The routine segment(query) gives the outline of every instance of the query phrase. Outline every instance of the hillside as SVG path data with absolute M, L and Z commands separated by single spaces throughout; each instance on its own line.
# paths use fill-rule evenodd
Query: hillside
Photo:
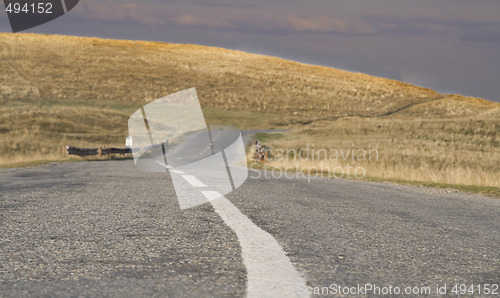
M 313 66 L 265 56 L 211 47 L 150 42 L 110 40 L 64 36 L 0 33 L 0 166 L 11 166 L 32 161 L 66 159 L 59 154 L 62 145 L 89 146 L 123 146 L 129 116 L 142 105 L 171 93 L 196 86 L 208 123 L 233 125 L 243 128 L 289 128 L 290 133 L 267 137 L 267 143 L 274 148 L 307 148 L 308 143 L 325 148 L 377 148 L 381 158 L 362 165 L 370 177 L 452 184 L 463 184 L 500 187 L 500 104 L 476 98 L 440 94 L 432 90 L 392 80 L 318 66 Z M 348 166 L 344 161 L 332 165 Z
M 143 103 L 183 89 L 195 86 L 199 93 L 203 106 L 207 108 L 255 111 L 290 114 L 300 116 L 324 118 L 348 116 L 371 116 L 388 114 L 412 105 L 446 98 L 431 90 L 396 81 L 323 67 L 307 65 L 276 58 L 211 47 L 150 42 L 106 40 L 94 38 L 88 38 L 26 34 L 0 34 L 0 52 L 2 58 L 0 62 L 0 100 L 10 100 L 18 98 L 52 99 L 109 100 L 113 101 Z M 485 102 L 481 102 L 476 106 L 481 109 Z M 458 103 L 462 99 L 455 97 Z

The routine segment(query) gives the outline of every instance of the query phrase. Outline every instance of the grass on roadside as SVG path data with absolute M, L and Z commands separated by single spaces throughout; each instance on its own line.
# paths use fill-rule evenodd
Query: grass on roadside
M 128 134 L 128 117 L 142 106 L 136 103 L 125 104 L 113 101 L 73 100 L 62 99 L 42 100 L 25 99 L 27 100 L 6 101 L 0 107 L 0 168 L 27 166 L 42 164 L 48 161 L 66 161 L 71 159 L 62 152 L 67 145 L 89 148 L 110 147 L 124 147 L 125 139 Z M 270 114 L 241 111 L 223 111 L 212 109 L 203 109 L 208 125 L 222 124 L 235 126 L 241 129 L 250 129 L 269 128 L 271 122 L 279 120 L 281 117 Z M 83 158 L 75 157 L 80 160 Z
M 264 145 L 270 146 L 275 158 L 266 164 L 271 167 L 335 173 L 344 173 L 344 177 L 353 176 L 346 173 L 359 168 L 358 175 L 372 179 L 408 184 L 443 186 L 477 193 L 496 194 L 500 185 L 500 144 L 497 135 L 500 130 L 500 120 L 496 117 L 434 118 L 436 119 L 420 118 L 405 119 L 394 116 L 374 118 L 350 118 L 319 122 L 297 128 L 289 132 L 274 134 L 259 134 L 259 138 Z
M 308 174 L 312 177 L 322 177 L 334 179 L 338 178 L 383 183 L 389 183 L 401 185 L 409 185 L 450 190 L 448 191 L 454 190 L 466 193 L 482 195 L 500 199 L 500 187 L 473 185 L 451 184 L 422 181 L 407 180 L 391 178 L 371 177 L 372 176 L 357 177 L 354 175 L 346 175 L 343 173 L 320 172 L 310 169 L 285 167 L 287 168 L 273 166 L 271 164 L 253 160 L 249 157 L 248 161 L 249 166 L 252 170 L 273 171 L 280 171 L 277 176 L 285 171 L 295 173 L 302 172 L 306 178 Z

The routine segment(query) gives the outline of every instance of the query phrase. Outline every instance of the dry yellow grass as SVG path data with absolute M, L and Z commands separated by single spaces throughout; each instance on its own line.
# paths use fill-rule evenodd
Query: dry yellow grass
M 107 40 L 92 38 L 68 37 L 27 34 L 0 34 L 0 70 L 0 82 L 3 100 L 21 98 L 107 100 L 144 103 L 174 92 L 195 86 L 198 91 L 203 105 L 208 108 L 254 111 L 263 111 L 276 114 L 294 114 L 300 118 L 324 118 L 354 115 L 380 115 L 414 103 L 440 98 L 441 95 L 431 90 L 396 81 L 323 67 L 307 65 L 276 58 L 222 49 L 191 45 L 182 45 L 148 42 Z
M 0 110 L 0 165 L 16 164 L 42 160 L 57 160 L 62 158 L 60 151 L 61 146 L 69 145 L 89 147 L 97 147 L 105 145 L 114 146 L 123 146 L 126 130 L 128 115 L 109 109 L 81 106 L 69 106 L 53 104 L 42 104 L 38 102 L 23 102 L 18 101 L 1 105 Z
M 396 81 L 323 67 L 306 65 L 281 59 L 216 48 L 148 42 L 107 40 L 92 38 L 0 33 L 0 165 L 10 165 L 20 162 L 58 158 L 60 145 L 86 146 L 123 146 L 128 116 L 143 104 L 168 94 L 195 86 L 209 123 L 229 124 L 244 128 L 289 128 L 290 132 L 280 139 L 268 140 L 274 148 L 291 149 L 304 148 L 308 142 L 319 148 L 346 149 L 350 148 L 377 149 L 380 158 L 368 162 L 350 161 L 351 166 L 364 166 L 367 175 L 376 177 L 460 184 L 500 186 L 499 165 L 500 104 L 474 98 L 440 94 L 431 90 Z M 345 167 L 348 161 L 328 161 L 329 168 Z M 319 167 L 319 161 L 300 161 L 304 167 Z
M 140 107 L 138 103 L 124 104 L 119 104 L 115 102 L 67 100 L 14 100 L 5 102 L 0 107 L 0 167 L 15 166 L 39 161 L 66 160 L 67 156 L 61 155 L 61 148 L 67 145 L 96 148 L 102 146 L 124 147 L 125 139 L 128 134 L 128 117 Z M 217 110 L 208 109 L 204 111 L 208 124 L 214 124 L 223 123 L 249 129 L 268 126 L 269 122 L 278 121 L 279 117 L 263 113 L 258 114 L 239 111 L 227 111 L 223 113 Z
M 324 167 L 334 172 L 352 168 L 361 167 L 365 170 L 364 175 L 373 177 L 452 184 L 477 185 L 500 187 L 500 116 L 484 117 L 480 120 L 470 117 L 455 119 L 404 118 L 393 116 L 380 118 L 350 118 L 320 122 L 298 129 L 283 137 L 265 142 L 276 152 L 293 149 L 292 153 L 301 152 L 305 160 L 292 156 L 269 163 L 269 165 L 283 168 L 290 167 L 297 167 L 304 170 Z M 345 161 L 341 154 L 337 159 L 336 152 L 341 150 L 344 152 L 344 156 L 349 156 Z M 375 150 L 371 159 L 363 158 L 363 154 L 367 154 Z M 356 158 L 352 159 L 353 151 Z M 325 149 L 328 153 L 325 159 Z

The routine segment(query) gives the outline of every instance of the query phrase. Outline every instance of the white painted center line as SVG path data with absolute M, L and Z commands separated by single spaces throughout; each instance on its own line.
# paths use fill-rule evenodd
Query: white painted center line
M 281 247 L 274 237 L 257 226 L 243 214 L 228 200 L 223 195 L 216 191 L 201 191 L 202 193 L 213 206 L 215 210 L 227 225 L 236 233 L 242 249 L 242 258 L 247 271 L 247 297 L 255 298 L 278 297 L 310 297 L 302 290 L 306 288 L 306 282 L 290 261 Z M 191 175 L 182 175 L 183 178 L 193 186 L 198 187 L 209 187 Z M 176 173 L 181 171 L 171 170 L 169 171 Z
M 158 162 L 157 163 L 163 166 L 168 169 L 170 170 L 168 171 L 178 174 L 184 174 L 184 172 L 176 170 L 175 171 L 173 167 L 169 165 L 165 165 L 164 163 Z
M 227 225 L 235 232 L 239 240 L 242 250 L 243 262 L 247 270 L 247 297 L 309 297 L 304 291 L 299 291 L 306 288 L 306 282 L 296 270 L 274 237 L 257 226 L 237 209 L 233 204 L 219 193 L 214 191 L 204 191 L 202 192 L 211 203 L 216 211 Z
M 162 162 L 157 161 L 157 164 L 161 165 L 168 169 L 173 169 L 173 167 L 169 165 L 166 165 Z
M 193 186 L 196 187 L 208 187 L 208 186 L 204 184 L 200 181 L 194 176 L 190 175 L 182 175 L 183 178 Z M 171 171 L 174 172 L 176 171 Z
M 219 192 L 215 191 L 202 191 L 203 195 L 209 200 L 207 201 L 212 201 L 219 198 L 223 197 Z

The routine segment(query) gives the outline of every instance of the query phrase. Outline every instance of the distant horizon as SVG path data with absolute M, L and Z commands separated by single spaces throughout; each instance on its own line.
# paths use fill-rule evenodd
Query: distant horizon
M 481 0 L 471 3 L 460 0 L 444 0 L 438 3 L 428 0 L 423 0 L 417 3 L 409 0 L 362 0 L 358 2 L 318 0 L 312 3 L 301 0 L 288 1 L 286 5 L 279 0 L 270 3 L 260 0 L 250 3 L 239 0 L 218 0 L 208 1 L 196 0 L 159 2 L 151 0 L 145 0 L 142 4 L 123 3 L 113 0 L 84 0 L 69 13 L 55 20 L 24 32 L 125 40 L 137 40 L 183 44 L 192 44 L 216 47 L 275 57 L 311 65 L 322 66 L 399 81 L 433 90 L 442 94 L 454 94 L 500 102 L 500 93 L 497 87 L 500 76 L 500 15 L 494 12 L 500 11 L 500 1 Z M 0 32 L 11 32 L 4 9 L 0 13 Z

